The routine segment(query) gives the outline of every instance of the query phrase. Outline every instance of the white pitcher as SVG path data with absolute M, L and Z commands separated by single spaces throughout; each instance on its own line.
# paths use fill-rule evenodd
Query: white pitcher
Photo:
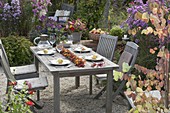
M 41 34 L 40 37 L 36 37 L 34 40 L 34 44 L 36 45 L 40 48 L 48 48 L 52 47 L 48 40 L 48 38 L 49 38 L 47 34 Z M 39 41 L 38 43 L 36 42 Z

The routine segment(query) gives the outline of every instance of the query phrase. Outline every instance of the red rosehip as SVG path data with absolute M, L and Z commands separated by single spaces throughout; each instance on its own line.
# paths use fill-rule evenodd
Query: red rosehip
M 33 102 L 29 100 L 30 101 L 26 101 L 26 104 L 30 106 L 33 106 L 35 104 Z

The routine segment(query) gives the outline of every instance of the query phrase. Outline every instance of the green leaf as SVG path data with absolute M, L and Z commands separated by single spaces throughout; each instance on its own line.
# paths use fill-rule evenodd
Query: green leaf
M 143 92 L 142 88 L 138 87 L 136 88 L 136 92 L 141 93 Z
M 124 73 L 120 72 L 114 70 L 113 73 L 115 82 L 116 81 L 118 81 L 118 79 L 122 78 L 123 74 Z
M 142 110 L 142 105 L 137 105 L 136 107 L 140 113 Z
M 132 113 L 140 113 L 138 112 L 140 111 L 136 110 Z
M 123 62 L 122 68 L 124 69 L 122 69 L 124 73 L 129 71 L 131 67 L 131 66 L 128 65 L 130 64 Z

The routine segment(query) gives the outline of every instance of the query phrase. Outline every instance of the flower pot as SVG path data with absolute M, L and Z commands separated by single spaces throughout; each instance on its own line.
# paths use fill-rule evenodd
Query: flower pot
M 79 43 L 81 39 L 82 36 L 82 32 L 74 32 L 71 34 L 73 38 L 73 43 L 76 44 L 74 43 Z

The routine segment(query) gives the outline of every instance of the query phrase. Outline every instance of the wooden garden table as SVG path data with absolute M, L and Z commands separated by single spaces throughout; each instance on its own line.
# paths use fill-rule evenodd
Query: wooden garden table
M 35 57 L 35 63 L 38 69 L 39 66 L 38 65 L 39 61 L 41 63 L 52 73 L 54 82 L 54 113 L 60 113 L 60 77 L 71 77 L 75 76 L 92 75 L 90 76 L 97 74 L 107 74 L 107 86 L 106 103 L 106 113 L 111 113 L 112 111 L 112 88 L 113 74 L 113 70 L 118 68 L 118 65 L 114 63 L 103 57 L 104 60 L 103 61 L 105 62 L 103 66 L 98 68 L 91 67 L 92 63 L 93 62 L 86 61 L 85 67 L 79 67 L 75 66 L 71 61 L 72 66 L 68 68 L 67 66 L 54 66 L 50 64 L 50 60 L 53 60 L 59 58 L 65 58 L 64 56 L 57 52 L 53 55 L 39 55 L 38 56 L 37 51 L 39 51 L 39 48 L 34 46 L 35 47 L 30 47 L 30 48 L 33 53 Z M 74 53 L 78 56 L 82 56 L 82 57 L 95 54 L 101 56 L 93 51 L 92 51 L 88 53 Z M 77 47 L 77 45 L 73 45 L 70 47 L 75 48 Z M 83 45 L 78 45 L 81 46 Z

